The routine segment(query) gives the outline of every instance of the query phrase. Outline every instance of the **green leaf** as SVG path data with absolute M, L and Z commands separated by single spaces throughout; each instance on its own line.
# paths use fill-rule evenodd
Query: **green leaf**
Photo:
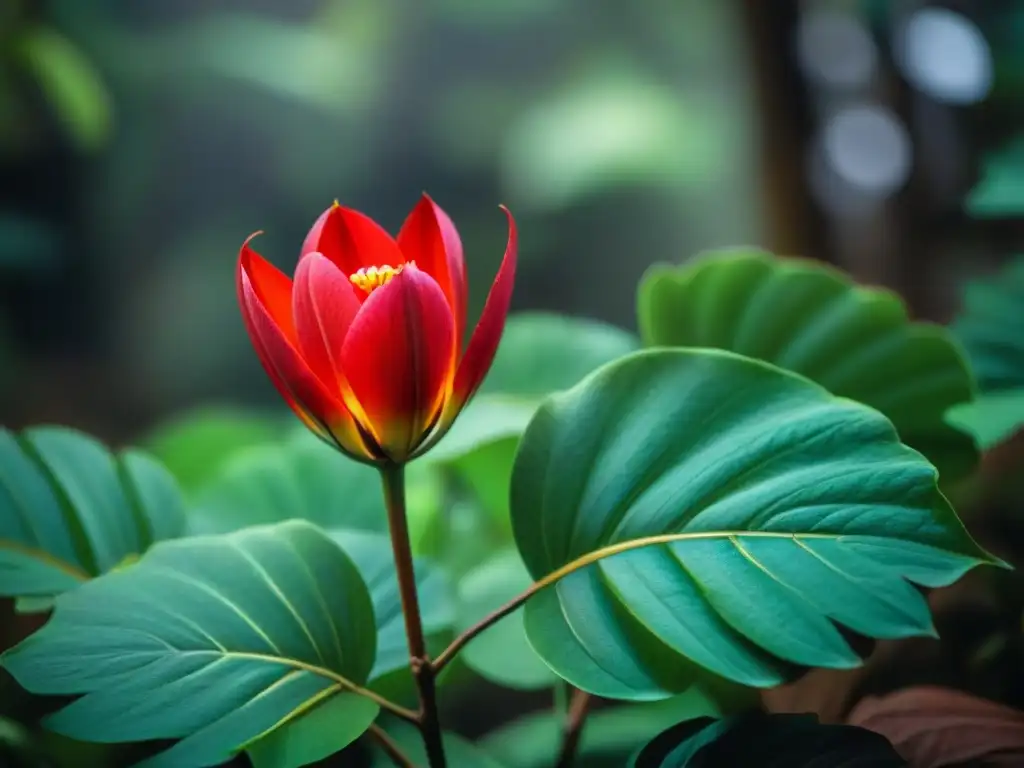
M 446 732 L 443 736 L 447 762 L 453 768 L 502 768 L 504 767 L 478 747 L 457 734 Z M 412 761 L 415 766 L 426 765 L 427 759 L 420 732 L 409 724 L 391 719 L 386 723 L 385 730 L 391 738 Z M 393 762 L 378 748 L 374 748 L 373 768 L 393 768 Z
M 426 534 L 428 551 L 441 559 L 452 572 L 461 573 L 485 560 L 490 554 L 511 543 L 508 507 L 508 495 L 513 457 L 521 435 L 545 395 L 571 387 L 597 367 L 638 348 L 639 342 L 634 335 L 604 323 L 539 312 L 511 315 L 491 369 L 478 394 L 459 417 L 449 434 L 415 466 L 432 465 L 457 484 L 453 495 L 469 503 L 448 506 L 444 515 L 437 515 Z
M 72 140 L 82 150 L 91 152 L 99 149 L 107 140 L 112 125 L 111 100 L 103 80 L 92 64 L 70 40 L 54 30 L 38 27 L 23 35 L 15 46 L 15 51 L 38 82 L 41 90 Z
M 620 768 L 637 749 L 663 730 L 683 719 L 720 714 L 712 702 L 695 687 L 683 694 L 664 701 L 619 706 L 592 712 L 587 719 L 577 754 L 577 764 L 593 768 Z M 550 768 L 553 756 L 557 755 L 563 734 L 564 717 L 558 713 L 540 712 L 521 718 L 487 735 L 479 744 L 480 748 L 496 758 L 507 768 Z
M 328 757 L 354 741 L 364 733 L 379 713 L 379 706 L 374 702 L 356 694 L 336 694 L 298 718 L 287 723 L 247 746 L 246 750 L 255 768 L 290 768 L 312 764 Z
M 388 536 L 357 531 L 336 530 L 328 532 L 332 539 L 343 548 L 355 564 L 370 592 L 376 621 L 377 633 L 375 662 L 369 680 L 376 680 L 399 669 L 407 670 L 410 659 L 391 544 Z M 436 646 L 448 640 L 454 622 L 455 606 L 451 585 L 445 572 L 427 560 L 418 558 L 414 561 L 423 627 L 430 646 Z
M 550 687 L 558 681 L 557 677 L 530 646 L 523 628 L 521 612 L 516 612 L 504 618 L 477 637 L 461 652 L 460 657 L 469 667 L 491 682 L 512 688 L 528 690 Z M 460 580 L 458 589 L 459 615 L 458 623 L 460 631 L 469 627 L 525 590 L 532 582 L 519 554 L 514 548 L 499 553 L 468 573 Z
M 861 663 L 833 622 L 870 637 L 893 638 L 934 632 L 926 602 L 907 580 L 931 587 L 949 584 L 978 563 L 997 562 L 973 542 L 936 486 L 936 471 L 920 454 L 900 444 L 891 423 L 876 410 L 832 395 L 809 380 L 755 360 L 719 350 L 661 349 L 637 353 L 597 371 L 574 389 L 548 399 L 523 436 L 513 474 L 511 505 L 515 540 L 529 571 L 542 589 L 525 605 L 524 622 L 531 644 L 553 669 L 575 686 L 605 697 L 641 700 L 668 697 L 713 673 L 747 686 L 770 687 L 784 682 L 792 665 L 849 668 Z
M 944 421 L 944 414 L 951 406 L 973 399 L 974 387 L 968 365 L 949 332 L 941 326 L 910 321 L 900 297 L 888 291 L 858 286 L 840 271 L 807 260 L 781 258 L 754 249 L 732 249 L 707 253 L 683 267 L 654 266 L 640 282 L 638 311 L 642 336 L 649 346 L 717 347 L 762 360 L 806 376 L 837 394 L 869 405 L 885 414 L 895 425 L 903 442 L 927 455 L 946 480 L 970 473 L 979 459 L 973 440 Z
M 716 720 L 705 717 L 681 723 L 665 730 L 640 751 L 630 763 L 630 768 L 717 768 L 721 766 L 808 768 L 867 768 L 900 768 L 907 764 L 884 737 L 867 729 L 846 725 L 823 725 L 812 715 L 751 713 L 724 720 Z
M 599 322 L 541 312 L 526 312 L 510 316 L 491 368 L 477 395 L 460 416 L 449 433 L 427 456 L 426 461 L 443 463 L 452 462 L 490 443 L 520 436 L 543 397 L 553 392 L 571 387 L 597 367 L 638 348 L 640 343 L 634 336 L 616 327 Z
M 1017 256 L 996 275 L 969 283 L 965 291 L 961 310 L 950 328 L 964 346 L 978 380 L 980 389 L 985 392 L 1024 388 L 1024 256 Z
M 453 474 L 461 482 L 487 515 L 489 520 L 501 533 L 505 541 L 511 542 L 511 533 L 508 502 L 514 458 L 519 442 L 519 435 L 478 447 L 462 457 L 452 465 Z M 531 409 L 531 418 L 536 409 Z
M 966 200 L 965 206 L 969 214 L 977 218 L 990 219 L 1019 218 L 1024 215 L 1024 139 L 1019 138 L 986 158 L 979 183 L 970 192 Z
M 600 366 L 639 348 L 639 341 L 634 335 L 614 326 L 597 321 L 543 312 L 523 312 L 510 316 L 493 363 L 480 392 L 541 398 L 555 391 L 569 388 Z
M 247 448 L 275 441 L 283 435 L 286 420 L 261 412 L 253 412 L 231 407 L 203 407 L 189 412 L 159 426 L 143 442 L 143 446 L 171 472 L 185 489 L 194 490 L 212 480 L 230 458 Z
M 973 435 L 979 446 L 984 450 L 988 450 L 1008 440 L 1024 428 L 1024 388 L 982 394 L 974 401 L 956 406 L 947 413 L 947 420 L 955 426 Z
M 0 596 L 47 598 L 65 591 L 114 568 L 131 556 L 144 552 L 154 542 L 182 535 L 185 523 L 183 502 L 173 478 L 158 464 L 144 454 L 132 449 L 113 455 L 96 440 L 73 430 L 57 427 L 34 427 L 19 434 L 0 429 Z
M 225 532 L 290 519 L 308 519 L 325 528 L 340 528 L 382 533 L 388 531 L 379 473 L 371 467 L 351 461 L 302 429 L 284 444 L 259 446 L 243 452 L 229 461 L 220 475 L 199 492 L 194 509 L 190 510 L 190 528 L 197 533 Z M 417 461 L 406 470 L 410 531 L 415 545 L 438 511 L 440 491 L 435 469 Z
M 493 395 L 481 394 L 474 398 L 466 407 L 448 433 L 438 444 L 427 453 L 424 462 L 438 464 L 451 463 L 479 449 L 509 438 L 518 438 L 525 429 L 538 404 L 538 398 L 530 399 L 505 395 Z
M 45 596 L 25 596 L 16 598 L 14 606 L 15 612 L 19 614 L 32 614 L 49 612 L 53 608 L 55 601 L 55 597 L 50 594 Z
M 222 535 L 197 537 L 157 544 L 135 565 L 105 575 L 58 597 L 53 618 L 38 632 L 0 658 L 3 665 L 29 691 L 40 694 L 83 696 L 45 720 L 48 728 L 77 739 L 104 742 L 180 739 L 177 744 L 142 763 L 147 768 L 220 765 L 242 748 L 336 696 L 346 695 L 367 681 L 374 663 L 376 635 L 371 597 L 353 562 L 327 535 L 306 521 L 295 521 Z M 333 732 L 336 750 L 367 728 L 376 715 L 376 706 L 340 705 L 353 719 Z M 256 748 L 258 753 L 304 755 L 310 753 L 286 738 Z

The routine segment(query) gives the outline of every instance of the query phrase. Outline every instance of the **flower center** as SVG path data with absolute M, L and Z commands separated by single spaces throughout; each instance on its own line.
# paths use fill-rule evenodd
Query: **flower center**
M 369 295 L 376 289 L 386 284 L 403 271 L 405 264 L 393 268 L 389 265 L 375 266 L 360 269 L 349 277 L 351 283 Z

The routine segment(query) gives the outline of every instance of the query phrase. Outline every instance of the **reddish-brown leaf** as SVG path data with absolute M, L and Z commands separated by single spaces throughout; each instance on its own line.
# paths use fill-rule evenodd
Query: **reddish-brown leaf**
M 1024 766 L 1024 712 L 956 690 L 929 686 L 921 686 L 901 690 L 883 697 L 870 697 L 861 701 L 850 714 L 849 723 L 873 730 L 887 737 L 913 768 L 1007 768 Z

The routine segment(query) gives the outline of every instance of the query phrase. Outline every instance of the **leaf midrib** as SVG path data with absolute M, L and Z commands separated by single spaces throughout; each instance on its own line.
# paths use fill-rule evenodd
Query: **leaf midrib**
M 4 549 L 18 553 L 41 562 L 74 578 L 79 581 L 83 582 L 90 581 L 93 577 L 83 569 L 76 565 L 60 558 L 56 557 L 42 549 L 25 545 L 9 539 L 0 539 L 0 549 Z
M 633 539 L 599 548 L 578 557 L 563 565 L 539 579 L 530 588 L 529 593 L 533 594 L 580 569 L 611 556 L 649 546 L 692 540 L 701 540 L 721 538 L 726 539 L 749 537 L 790 539 L 796 543 L 803 539 L 819 539 L 838 540 L 844 538 L 848 534 L 824 533 L 804 533 L 726 530 L 722 531 L 688 532 L 655 535 Z M 985 562 L 965 553 L 953 553 L 962 557 L 973 559 L 979 562 Z
M 291 658 L 280 657 L 254 652 L 237 651 L 213 649 L 185 649 L 177 648 L 167 645 L 168 649 L 175 655 L 189 656 L 198 655 L 213 655 L 219 658 L 246 660 L 271 664 L 275 664 L 310 673 L 332 681 L 346 689 L 362 694 L 368 693 L 364 688 L 338 673 L 325 667 Z

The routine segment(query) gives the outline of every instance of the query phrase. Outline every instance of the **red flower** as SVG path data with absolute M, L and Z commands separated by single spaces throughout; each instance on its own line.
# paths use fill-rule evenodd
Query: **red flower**
M 293 282 L 249 247 L 253 234 L 241 248 L 237 270 L 237 288 L 244 321 L 257 354 L 272 382 L 301 420 L 317 435 L 357 460 L 369 463 L 404 462 L 424 453 L 445 434 L 488 372 L 503 331 L 513 288 L 518 243 L 514 221 L 506 208 L 510 230 L 505 254 L 479 321 L 465 350 L 461 349 L 466 321 L 467 287 L 461 242 L 451 219 L 425 194 L 394 239 L 368 217 L 336 203 L 320 216 L 305 239 Z

